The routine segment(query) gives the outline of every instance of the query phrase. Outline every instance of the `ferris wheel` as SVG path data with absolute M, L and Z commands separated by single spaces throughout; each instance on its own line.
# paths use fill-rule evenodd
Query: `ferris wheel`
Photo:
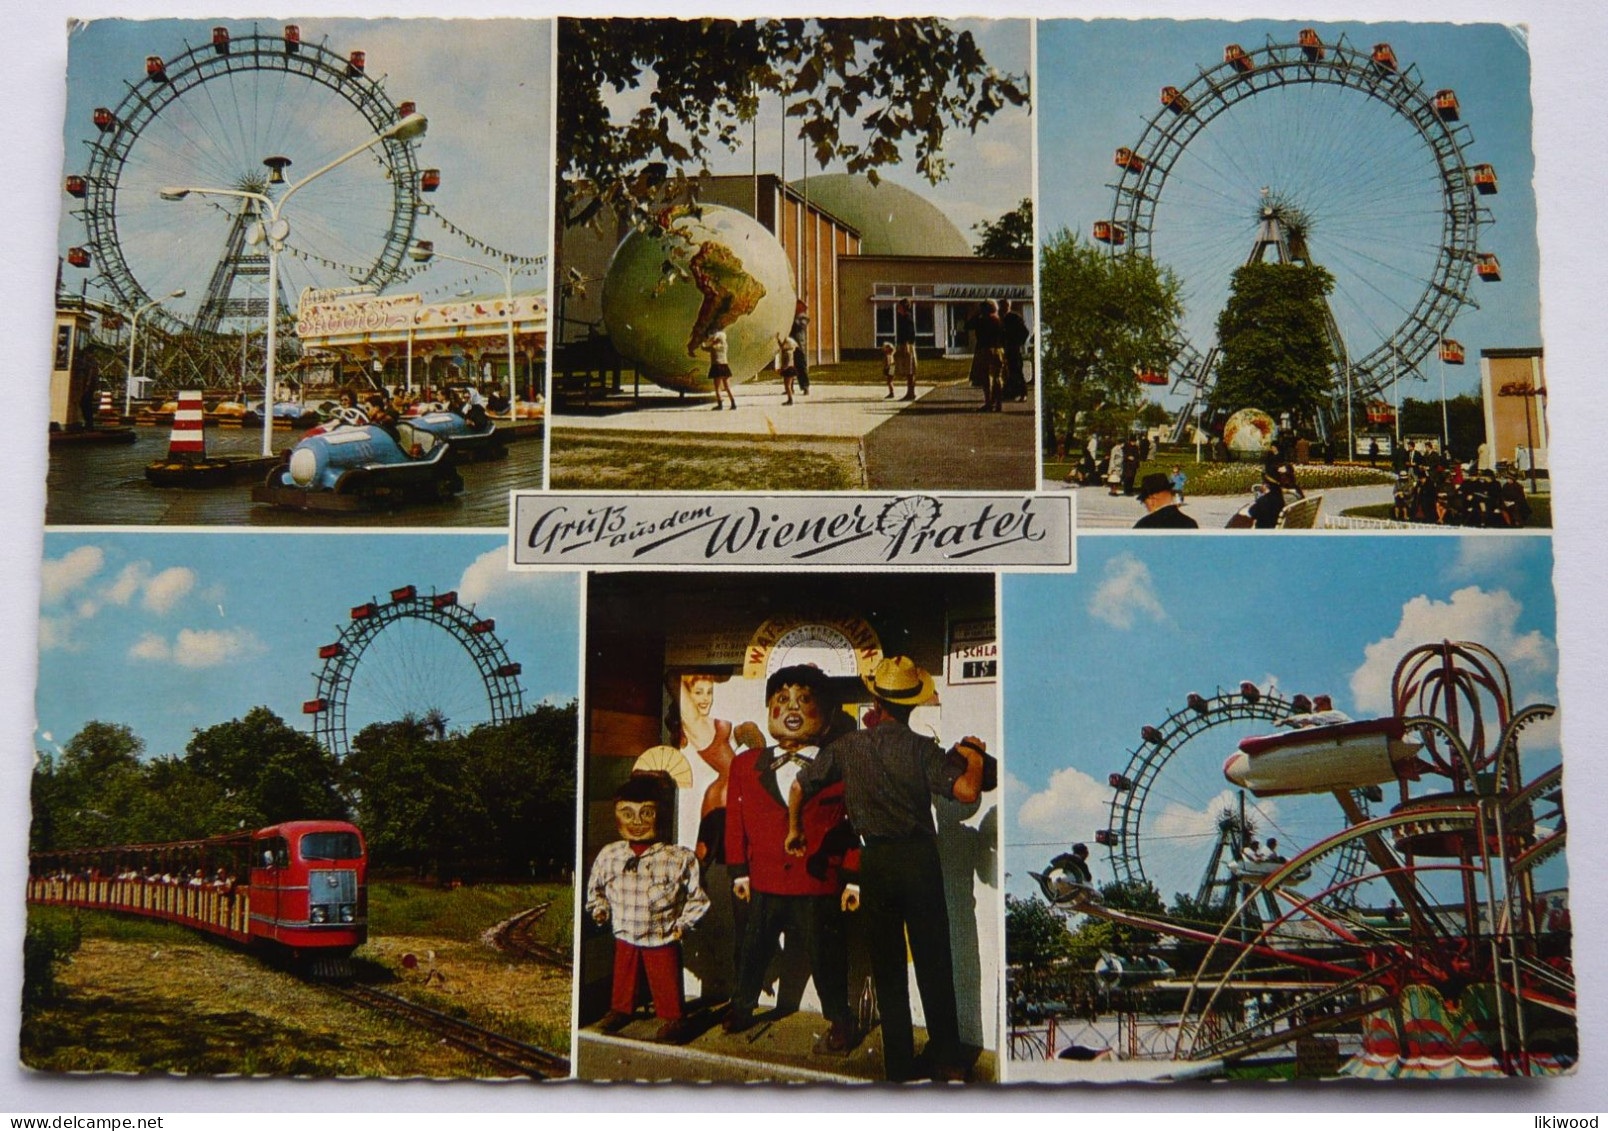
M 1368 397 L 1412 372 L 1436 349 L 1448 364 L 1462 364 L 1463 350 L 1447 333 L 1461 308 L 1474 305 L 1470 284 L 1501 280 L 1497 256 L 1481 250 L 1480 232 L 1492 219 L 1482 200 L 1498 191 L 1496 169 L 1468 157 L 1473 139 L 1454 90 L 1427 88 L 1413 65 L 1401 65 L 1387 42 L 1368 49 L 1323 41 L 1316 29 L 1306 28 L 1292 41 L 1269 40 L 1261 47 L 1226 46 L 1223 61 L 1161 90 L 1160 104 L 1135 142 L 1115 150 L 1117 173 L 1109 217 L 1095 223 L 1093 237 L 1118 253 L 1148 256 L 1180 280 L 1185 322 L 1170 367 L 1174 390 L 1201 401 L 1210 390 L 1217 324 L 1236 268 L 1263 258 L 1322 266 L 1335 280 L 1329 299 L 1329 335 L 1336 357 L 1335 394 Z
M 1155 885 L 1164 897 L 1189 881 L 1200 903 L 1223 902 L 1240 890 L 1228 867 L 1248 835 L 1272 836 L 1289 845 L 1312 843 L 1334 828 L 1333 802 L 1308 798 L 1284 798 L 1271 803 L 1234 797 L 1224 786 L 1221 768 L 1225 751 L 1233 749 L 1235 737 L 1259 731 L 1311 706 L 1247 682 L 1232 690 L 1219 689 L 1211 696 L 1193 694 L 1164 720 L 1141 728 L 1140 741 L 1129 753 L 1123 770 L 1109 774 L 1108 825 L 1095 831 L 1095 841 L 1106 848 L 1115 880 L 1126 885 Z M 1353 892 L 1344 883 L 1363 866 L 1360 850 L 1354 849 L 1325 857 L 1333 872 L 1328 881 L 1345 901 Z M 1370 799 L 1359 791 L 1353 794 L 1353 803 L 1367 813 Z
M 316 675 L 315 697 L 303 703 L 303 713 L 310 717 L 315 738 L 334 756 L 343 759 L 350 750 L 349 735 L 374 722 L 392 722 L 411 715 L 444 733 L 449 722 L 459 729 L 483 723 L 505 723 L 525 713 L 519 678 L 523 665 L 510 660 L 493 622 L 459 603 L 456 591 L 424 594 L 410 584 L 390 591 L 388 602 L 373 600 L 351 608 L 349 620 L 336 641 L 318 649 L 324 665 Z
M 189 313 L 160 305 L 147 317 L 163 330 L 217 333 L 260 327 L 267 314 L 266 256 L 257 244 L 255 204 L 225 198 L 179 209 L 160 195 L 171 186 L 197 186 L 277 195 L 301 173 L 316 170 L 415 111 L 413 102 L 393 103 L 382 78 L 370 77 L 365 51 L 338 52 L 324 42 L 305 41 L 294 23 L 274 33 L 213 28 L 209 41 L 174 54 L 147 56 L 143 75 L 125 80 L 122 100 L 95 108 L 87 168 L 66 178 L 65 187 L 85 228 L 85 243 L 68 252 L 70 266 L 98 271 L 96 281 L 124 308 L 137 309 L 161 296 L 188 295 Z M 303 286 L 384 288 L 402 274 L 422 197 L 439 183 L 439 170 L 419 170 L 412 142 L 391 137 L 307 185 L 290 210 L 291 235 L 282 259 L 281 290 L 292 298 Z

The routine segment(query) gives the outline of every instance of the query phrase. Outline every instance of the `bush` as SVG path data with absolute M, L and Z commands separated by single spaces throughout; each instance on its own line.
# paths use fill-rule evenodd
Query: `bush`
M 25 1007 L 43 1005 L 57 996 L 56 976 L 59 967 L 69 961 L 81 944 L 81 931 L 76 918 L 66 914 L 30 915 L 25 931 L 24 944 L 24 975 L 22 998 Z

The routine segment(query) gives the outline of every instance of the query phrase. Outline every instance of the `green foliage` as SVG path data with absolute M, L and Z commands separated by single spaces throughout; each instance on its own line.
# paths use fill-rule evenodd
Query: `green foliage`
M 1032 198 L 1023 198 L 1016 208 L 1004 214 L 994 221 L 983 221 L 973 225 L 973 230 L 979 233 L 980 238 L 975 245 L 975 253 L 982 258 L 1031 258 L 1033 251 L 1034 216 Z
M 1449 453 L 1462 460 L 1472 459 L 1485 439 L 1483 400 L 1477 395 L 1460 395 L 1446 400 L 1446 421 L 1449 433 Z M 1404 438 L 1408 435 L 1440 435 L 1442 430 L 1441 403 L 1437 400 L 1421 400 L 1410 398 L 1400 402 L 1401 431 Z M 1503 458 L 1512 458 L 1509 450 Z
M 1020 900 L 1007 894 L 1005 919 L 1006 941 L 1006 962 L 1013 966 L 1041 967 L 1072 955 L 1072 938 L 1060 916 L 1055 913 L 1046 902 L 1035 896 Z
M 370 725 L 357 734 L 343 769 L 352 792 L 358 797 L 359 815 L 376 867 L 405 866 L 421 876 L 433 873 L 444 880 L 475 872 L 526 877 L 557 874 L 573 858 L 576 709 L 572 702 L 562 708 L 545 705 L 518 719 L 440 738 L 426 722 L 409 716 L 399 722 Z
M 706 169 L 715 146 L 733 149 L 745 141 L 762 94 L 782 94 L 787 113 L 822 168 L 835 161 L 875 182 L 879 168 L 902 162 L 901 144 L 913 139 L 916 170 L 933 183 L 945 178 L 944 140 L 951 129 L 975 130 L 1005 106 L 1027 103 L 1026 78 L 999 73 L 989 66 L 973 36 L 937 18 L 675 20 L 665 19 L 559 20 L 558 163 L 561 214 L 566 225 L 584 221 L 605 205 L 622 212 L 639 211 L 665 185 Z M 607 93 L 646 87 L 642 108 L 623 125 L 610 120 Z M 849 123 L 857 123 L 868 136 L 863 142 L 843 136 Z
M 25 1008 L 34 1008 L 51 1002 L 57 995 L 56 975 L 59 968 L 70 960 L 80 947 L 82 938 L 76 917 L 59 908 L 30 908 L 25 930 L 22 999 Z
M 1176 276 L 1146 256 L 1108 253 L 1064 227 L 1046 240 L 1041 250 L 1039 307 L 1043 337 L 1045 450 L 1053 450 L 1057 435 L 1065 439 L 1069 448 L 1092 429 L 1108 436 L 1125 434 L 1143 399 L 1135 373 L 1144 370 L 1165 371 L 1176 355 L 1181 312 L 1180 286 Z
M 301 818 L 342 819 L 348 816 L 347 806 L 339 790 L 339 768 L 333 757 L 307 732 L 294 730 L 266 707 L 256 707 L 241 718 L 196 731 L 185 752 L 183 773 L 218 790 L 202 825 L 187 835 L 207 835 L 223 828 L 263 826 L 284 820 Z
M 1300 420 L 1311 420 L 1333 397 L 1333 367 L 1338 361 L 1329 337 L 1326 299 L 1335 284 L 1332 276 L 1320 266 L 1256 262 L 1235 270 L 1230 296 L 1216 323 L 1220 354 L 1210 406 L 1214 414 L 1225 415 L 1252 406 L 1275 416 L 1287 411 Z

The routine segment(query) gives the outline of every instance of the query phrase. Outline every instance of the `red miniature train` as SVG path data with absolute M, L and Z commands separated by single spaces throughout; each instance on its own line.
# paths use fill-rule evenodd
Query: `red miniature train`
M 349 954 L 367 937 L 366 852 L 361 832 L 346 821 L 301 820 L 203 840 L 70 850 L 32 855 L 27 893 L 28 902 L 115 911 L 172 921 L 237 942 L 277 953 L 326 977 L 347 974 Z

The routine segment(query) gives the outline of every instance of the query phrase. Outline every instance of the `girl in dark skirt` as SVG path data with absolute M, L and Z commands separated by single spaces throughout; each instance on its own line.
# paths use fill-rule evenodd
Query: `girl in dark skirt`
M 730 379 L 732 372 L 728 363 L 728 349 L 727 336 L 723 330 L 718 330 L 704 341 L 703 348 L 710 356 L 709 377 L 713 383 L 716 402 L 713 410 L 718 411 L 722 409 L 721 394 L 723 390 L 730 403 L 730 410 L 736 410 L 735 400 L 730 387 Z

